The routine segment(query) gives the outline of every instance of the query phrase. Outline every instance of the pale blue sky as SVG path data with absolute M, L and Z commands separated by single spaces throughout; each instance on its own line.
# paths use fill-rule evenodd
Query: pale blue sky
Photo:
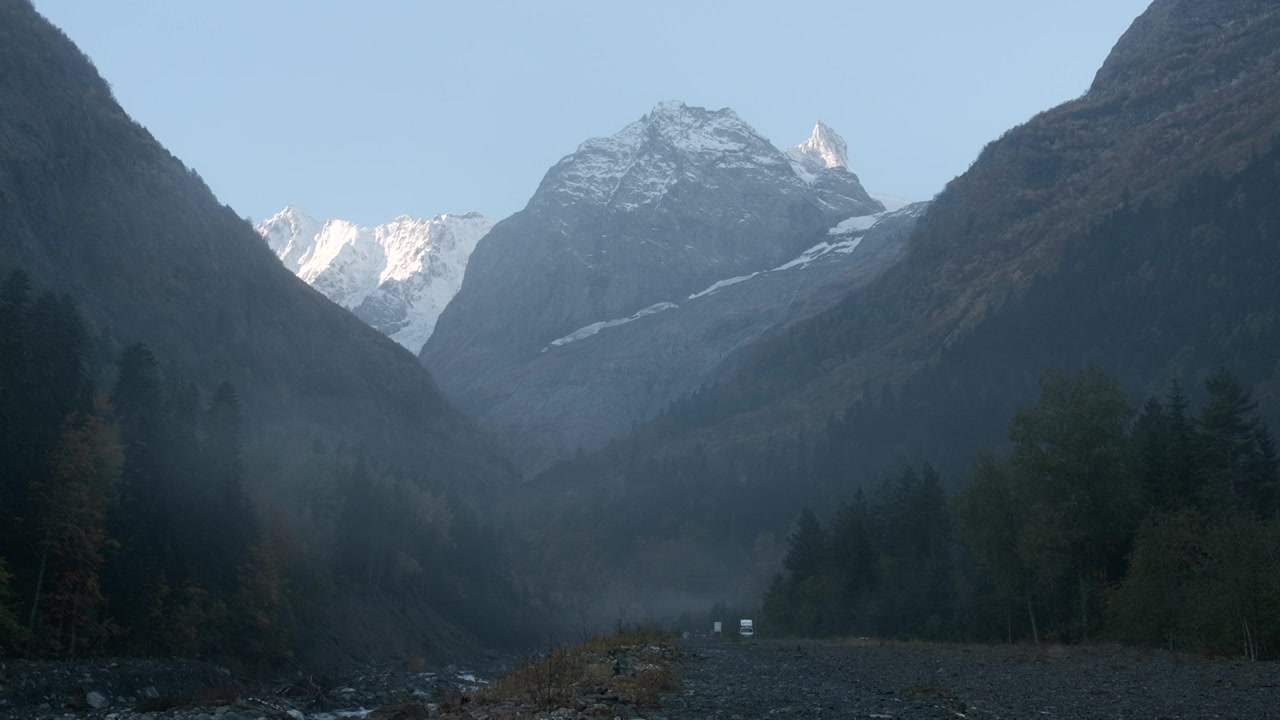
M 313 216 L 379 224 L 403 212 L 417 215 L 478 210 L 498 219 L 523 207 L 547 169 L 588 137 L 611 134 L 666 98 L 714 108 L 729 106 L 781 148 L 799 143 L 820 118 L 847 138 L 852 163 L 869 190 L 924 199 L 967 168 L 984 144 L 1037 112 L 1082 93 L 1114 43 L 1149 0 L 1079 0 L 1068 4 L 1016 0 L 670 1 L 590 2 L 366 0 L 35 0 L 35 4 L 92 58 L 128 112 L 202 176 L 224 202 L 257 221 L 291 202 Z

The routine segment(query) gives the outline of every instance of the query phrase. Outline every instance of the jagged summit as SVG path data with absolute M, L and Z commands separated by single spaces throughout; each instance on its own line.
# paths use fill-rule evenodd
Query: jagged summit
M 736 112 L 729 108 L 722 108 L 718 110 L 712 110 L 699 106 L 691 106 L 681 100 L 675 99 L 668 99 L 656 103 L 652 109 L 642 117 L 642 121 L 668 117 L 675 117 L 687 115 L 691 113 L 704 113 L 727 114 L 737 118 Z
M 710 110 L 676 101 L 664 101 L 614 135 L 589 139 L 550 169 L 532 202 L 581 202 L 611 205 L 627 212 L 657 202 L 678 182 L 717 182 L 710 179 L 727 171 L 738 174 L 755 171 L 785 176 L 786 158 L 753 128 L 730 109 Z
M 884 212 L 884 205 L 869 196 L 848 167 L 846 143 L 829 127 L 820 125 L 808 144 L 814 171 L 802 177 L 787 155 L 729 108 L 715 110 L 664 100 L 611 136 L 588 139 L 550 168 L 526 207 L 498 224 L 476 247 L 459 294 L 449 303 L 420 355 L 447 393 L 501 434 L 526 447 L 544 432 L 575 434 L 578 430 L 545 417 L 546 408 L 576 406 L 559 414 L 598 421 L 606 415 L 628 425 L 645 400 L 629 400 L 612 408 L 603 400 L 582 401 L 613 381 L 608 375 L 625 364 L 599 355 L 599 365 L 573 366 L 571 359 L 588 351 L 568 338 L 584 338 L 621 325 L 648 325 L 712 287 L 719 289 L 789 263 L 817 246 L 836 255 L 854 248 L 852 241 L 832 241 L 829 230 L 854 217 L 866 218 Z M 649 373 L 661 362 L 678 365 L 694 355 L 687 348 L 716 342 L 676 323 L 646 347 L 645 360 L 617 372 L 630 378 Z M 711 354 L 732 352 L 742 327 L 730 312 L 713 335 L 729 343 Z M 646 375 L 662 385 L 650 387 L 646 394 L 667 400 L 685 389 Z M 797 294 L 786 291 L 761 302 L 772 309 L 788 309 Z M 640 351 L 607 341 L 595 344 L 634 359 Z M 564 352 L 542 352 L 552 346 Z
M 271 250 L 287 265 L 295 264 L 299 258 L 289 251 L 289 247 L 295 237 L 314 237 L 325 224 L 308 216 L 294 205 L 288 205 L 282 210 L 266 220 L 258 224 L 257 228 L 263 236 Z
M 847 153 L 847 143 L 841 136 L 823 122 L 818 121 L 809 139 L 789 150 L 788 155 L 794 163 L 801 165 L 808 174 L 813 174 L 822 169 L 841 168 L 851 171 Z
M 885 210 L 878 202 L 868 196 L 849 165 L 847 142 L 829 126 L 819 121 L 807 141 L 783 153 L 729 108 L 711 110 L 675 100 L 663 101 L 614 135 L 589 139 L 549 170 L 529 207 L 555 207 L 569 202 L 600 205 L 627 212 L 658 204 L 676 185 L 698 183 L 711 187 L 733 184 L 750 175 L 786 192 L 811 193 L 832 222 Z
M 691 106 L 677 100 L 667 100 L 659 103 L 638 121 L 622 131 L 619 135 L 626 134 L 628 130 L 639 130 L 668 139 L 679 149 L 694 152 L 718 151 L 740 147 L 740 138 L 725 137 L 725 131 L 732 131 L 743 135 L 759 137 L 758 133 L 730 108 L 712 110 L 697 106 Z M 708 142 L 708 136 L 719 136 L 719 141 Z
M 662 140 L 669 144 L 669 149 L 690 152 L 716 152 L 740 149 L 748 136 L 764 140 L 731 109 L 709 110 L 705 108 L 687 105 L 681 101 L 669 100 L 658 103 L 638 120 L 629 124 L 612 136 L 588 139 L 579 146 L 575 155 L 599 149 L 624 150 L 638 153 L 648 144 L 650 150 L 658 150 Z
M 874 214 L 885 210 L 883 203 L 867 194 L 849 163 L 847 142 L 833 128 L 818 120 L 808 140 L 787 150 L 786 157 L 795 173 L 804 183 L 811 187 L 820 202 L 836 215 L 842 214 L 846 217 Z
M 442 214 L 425 221 L 404 213 L 387 224 L 366 228 L 344 220 L 317 221 L 291 205 L 257 226 L 258 231 L 287 268 L 336 303 L 352 310 L 357 316 L 412 351 L 418 352 L 434 329 L 437 317 L 459 288 L 469 257 L 480 239 L 494 223 L 478 213 Z

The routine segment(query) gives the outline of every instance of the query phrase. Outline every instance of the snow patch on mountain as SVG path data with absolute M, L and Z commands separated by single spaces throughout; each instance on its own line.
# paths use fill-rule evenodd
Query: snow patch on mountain
M 342 220 L 317 221 L 291 206 L 258 225 L 257 230 L 284 265 L 331 300 L 353 311 L 358 316 L 411 351 L 418 352 L 432 332 L 441 311 L 458 291 L 469 258 L 478 241 L 492 228 L 493 222 L 478 214 L 440 215 L 425 221 L 404 214 L 391 222 L 370 228 Z
M 541 352 L 545 352 L 552 347 L 558 347 L 596 335 L 603 330 L 633 322 L 647 316 L 668 310 L 677 309 L 678 305 L 668 302 L 660 302 L 645 308 L 626 318 L 595 322 L 558 339 L 552 341 L 549 346 Z
M 927 203 L 909 203 L 898 208 L 868 216 L 853 217 L 841 222 L 827 232 L 832 239 L 821 242 L 806 250 L 794 259 L 770 271 L 775 272 L 804 267 L 819 259 L 832 254 L 850 254 L 857 249 L 863 238 L 873 227 L 888 218 L 909 216 L 918 217 L 927 207 Z
M 807 250 L 796 258 L 776 268 L 772 272 L 784 271 L 794 268 L 806 266 L 823 257 L 834 253 L 839 254 L 850 254 L 856 249 L 862 240 L 862 235 L 847 240 L 832 242 L 822 242 Z
M 711 295 L 725 288 L 745 282 L 766 274 L 804 267 L 824 257 L 832 255 L 848 255 L 855 251 L 868 231 L 886 218 L 904 215 L 919 215 L 927 204 L 921 203 L 903 209 L 847 219 L 828 231 L 831 238 L 808 249 L 792 260 L 768 271 L 756 272 L 719 281 L 701 291 L 687 296 L 689 301 L 697 300 Z M 669 302 L 662 302 L 647 307 L 628 317 L 593 323 L 555 340 L 542 350 L 543 352 L 594 336 L 604 330 L 626 324 L 655 313 L 677 309 L 679 305 Z
M 725 287 L 749 280 L 760 274 L 759 272 L 755 272 L 748 275 L 731 278 L 719 281 L 702 291 L 692 294 L 687 298 L 690 300 L 700 298 L 711 294 Z
M 887 218 L 906 216 L 919 216 L 927 209 L 928 203 L 916 203 L 891 211 L 887 211 L 867 216 L 852 217 L 829 229 L 829 239 L 809 248 L 795 258 L 771 270 L 720 280 L 701 291 L 687 296 L 689 301 L 697 300 L 714 294 L 726 288 L 767 274 L 805 267 L 825 257 L 835 255 L 849 255 L 855 251 L 868 231 Z M 677 309 L 681 306 L 669 302 L 661 302 L 643 309 L 629 317 L 593 323 L 551 342 L 543 352 L 594 336 L 604 330 L 626 324 L 655 313 Z
M 845 235 L 856 232 L 869 230 L 873 226 L 878 223 L 885 213 L 881 213 L 868 216 L 858 216 L 849 218 L 839 223 L 828 231 L 828 235 Z
M 807 265 L 820 258 L 833 253 L 844 254 L 853 253 L 864 234 L 892 212 L 885 212 L 872 215 L 851 217 L 841 222 L 827 231 L 829 235 L 841 238 L 822 242 L 806 250 L 799 256 L 767 272 L 777 272 Z M 690 295 L 688 299 L 693 300 L 710 295 L 726 287 L 750 280 L 763 273 L 755 272 L 748 275 L 740 276 L 718 281 L 704 290 Z

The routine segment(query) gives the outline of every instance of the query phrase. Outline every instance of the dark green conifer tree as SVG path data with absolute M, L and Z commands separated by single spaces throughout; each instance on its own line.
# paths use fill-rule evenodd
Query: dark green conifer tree
M 1246 469 L 1254 448 L 1257 403 L 1251 398 L 1251 392 L 1242 386 L 1234 374 L 1224 368 L 1217 371 L 1204 382 L 1209 397 L 1200 417 L 1199 426 L 1205 483 L 1204 491 L 1214 498 L 1224 498 L 1229 507 L 1249 507 L 1255 498 L 1255 488 L 1251 487 L 1249 474 Z
M 258 541 L 258 526 L 244 489 L 245 475 L 243 447 L 242 407 L 237 393 L 231 384 L 224 382 L 214 392 L 207 411 L 204 455 L 207 480 L 208 519 L 211 524 L 207 533 L 209 553 L 203 565 L 208 582 L 231 589 L 235 584 L 234 569 L 249 559 L 249 548 Z
M 0 287 L 0 468 L 4 469 L 0 474 L 0 548 L 17 548 L 21 543 L 19 520 L 26 505 L 26 491 L 36 455 L 24 414 L 30 391 L 30 369 L 27 331 L 27 317 L 31 302 L 30 282 L 25 273 L 16 271 L 8 276 Z
M 1266 425 L 1259 420 L 1254 425 L 1252 447 L 1244 468 L 1248 486 L 1252 494 L 1252 509 L 1264 518 L 1273 517 L 1277 510 L 1277 502 L 1280 498 L 1280 461 L 1277 457 L 1275 437 Z
M 149 653 L 162 651 L 167 645 L 160 619 L 171 590 L 179 584 L 172 528 L 182 520 L 173 515 L 169 479 L 162 465 L 163 422 L 158 361 L 146 345 L 138 343 L 124 348 L 117 362 L 117 376 L 110 396 L 125 457 L 107 520 L 108 530 L 120 547 L 108 560 L 105 587 L 109 605 L 108 610 L 127 631 L 123 641 L 131 650 Z
M 1189 406 L 1180 381 L 1175 379 L 1170 382 L 1165 404 L 1166 433 L 1165 440 L 1169 488 L 1164 506 L 1171 508 L 1193 507 L 1202 493 L 1200 487 L 1202 476 L 1199 466 L 1202 462 L 1202 455 L 1194 424 L 1188 412 Z
M 804 508 L 797 519 L 795 529 L 788 539 L 788 548 L 784 560 L 784 566 L 788 571 L 792 580 L 800 583 L 821 573 L 828 559 L 828 544 L 827 535 L 816 515 L 810 508 Z
M 832 524 L 831 538 L 833 561 L 842 582 L 846 606 L 852 611 L 865 594 L 874 591 L 878 583 L 877 568 L 877 554 L 872 535 L 872 519 L 870 504 L 863 491 L 860 487 L 856 492 L 853 501 L 839 508 Z
M 1141 487 L 1144 503 L 1150 508 L 1165 508 L 1178 501 L 1176 490 L 1173 486 L 1171 456 L 1171 444 L 1172 424 L 1159 400 L 1153 397 L 1144 405 L 1135 422 L 1133 431 L 1141 475 Z

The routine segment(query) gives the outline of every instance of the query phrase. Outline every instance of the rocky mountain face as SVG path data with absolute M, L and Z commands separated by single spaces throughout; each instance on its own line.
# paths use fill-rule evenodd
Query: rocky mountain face
M 649 588 L 667 588 L 670 596 L 724 597 L 720 588 L 745 576 L 787 528 L 801 504 L 826 508 L 909 462 L 938 461 L 951 481 L 966 470 L 975 453 L 1006 438 L 1008 418 L 1034 400 L 1043 371 L 1099 365 L 1140 401 L 1176 377 L 1192 388 L 1220 365 L 1238 371 L 1264 405 L 1280 408 L 1280 347 L 1272 331 L 1280 298 L 1268 278 L 1280 273 L 1273 228 L 1280 119 L 1280 6 L 1269 2 L 1157 0 L 1115 47 L 1089 94 L 1041 114 L 988 145 L 970 169 L 946 187 L 912 229 L 901 260 L 830 308 L 752 343 L 716 386 L 684 400 L 603 452 L 544 473 L 515 504 L 533 507 L 568 496 L 561 519 L 540 517 L 538 527 L 591 535 L 591 528 L 571 524 L 584 507 L 609 518 L 644 516 L 644 509 L 668 508 L 661 529 L 610 526 L 610 538 L 635 537 L 600 557 L 575 556 L 573 566 L 546 566 L 562 585 L 613 583 L 618 596 L 634 601 Z M 552 558 L 560 531 L 534 530 L 533 543 Z
M 821 351 L 809 341 L 779 340 L 758 345 L 741 381 L 756 398 L 751 412 L 719 417 L 705 437 L 690 432 L 681 442 L 693 443 L 765 432 L 813 430 L 861 396 L 868 384 L 900 383 L 934 363 L 993 314 L 1018 303 L 1033 282 L 1057 273 L 1065 256 L 1108 214 L 1127 203 L 1168 201 L 1188 182 L 1206 172 L 1232 172 L 1274 141 L 1280 128 L 1280 8 L 1271 3 L 1158 1 L 1134 23 L 1109 56 L 1089 94 L 1041 114 L 986 147 L 970 169 L 947 186 L 912 233 L 906 258 L 855 298 L 812 319 L 801 334 L 821 338 Z M 781 377 L 773 369 L 806 356 L 799 371 Z
M 902 257 L 906 237 L 928 205 L 921 203 L 894 212 L 856 218 L 831 230 L 828 238 L 774 268 L 722 280 L 687 296 L 650 306 L 630 316 L 593 323 L 549 342 L 538 356 L 508 371 L 505 380 L 514 390 L 483 416 L 528 474 L 585 450 L 597 449 L 628 432 L 635 422 L 654 418 L 669 404 L 728 374 L 742 351 L 759 339 L 831 307 L 884 272 Z
M 711 111 L 667 101 L 614 136 L 589 140 L 550 169 L 525 209 L 498 224 L 476 245 L 461 290 L 442 314 L 421 355 L 448 395 L 500 434 L 531 466 L 540 466 L 579 447 L 595 447 L 709 376 L 706 370 L 687 375 L 681 363 L 706 364 L 689 355 L 704 339 L 674 330 L 690 313 L 670 313 L 715 285 L 781 267 L 829 239 L 830 229 L 854 216 L 871 217 L 885 209 L 867 194 L 849 168 L 844 140 L 821 124 L 810 141 L 786 154 L 776 148 L 730 110 Z M 665 326 L 664 340 L 621 362 L 613 360 L 635 331 L 657 324 Z M 793 289 L 781 287 L 764 303 L 782 309 L 810 291 L 799 280 Z M 717 362 L 725 359 L 742 339 L 706 348 Z M 569 338 L 599 336 L 568 351 Z M 624 376 L 625 397 L 615 397 L 616 381 Z M 757 334 L 765 327 L 747 319 Z
M 1156 0 L 1125 34 L 1097 74 L 1091 90 L 1093 94 L 1132 92 L 1149 93 L 1163 102 L 1212 90 L 1273 60 L 1277 49 L 1266 45 L 1275 4 L 1266 0 Z M 1151 83 L 1152 78 L 1168 78 L 1173 81 L 1163 87 Z M 1211 57 L 1213 62 L 1202 62 Z
M 167 372 L 210 390 L 225 380 L 236 385 L 257 446 L 271 446 L 281 458 L 292 449 L 359 447 L 388 464 L 424 470 L 462 489 L 498 486 L 510 476 L 504 459 L 474 425 L 446 401 L 414 356 L 307 286 L 277 260 L 259 235 L 230 208 L 220 205 L 204 183 L 126 114 L 87 58 L 25 0 L 0 2 L 0 132 L 7 140 L 0 144 L 0 273 L 25 269 L 35 286 L 69 294 L 89 322 L 97 361 L 108 365 L 122 346 L 138 341 L 150 345 Z
M 414 353 L 419 352 L 434 329 L 439 314 L 458 291 L 469 258 L 478 241 L 492 228 L 493 222 L 479 214 L 438 215 L 426 221 L 405 215 L 377 227 L 364 227 L 342 220 L 316 221 L 291 206 L 255 227 L 288 269 L 337 304 L 352 310 L 359 318 Z

